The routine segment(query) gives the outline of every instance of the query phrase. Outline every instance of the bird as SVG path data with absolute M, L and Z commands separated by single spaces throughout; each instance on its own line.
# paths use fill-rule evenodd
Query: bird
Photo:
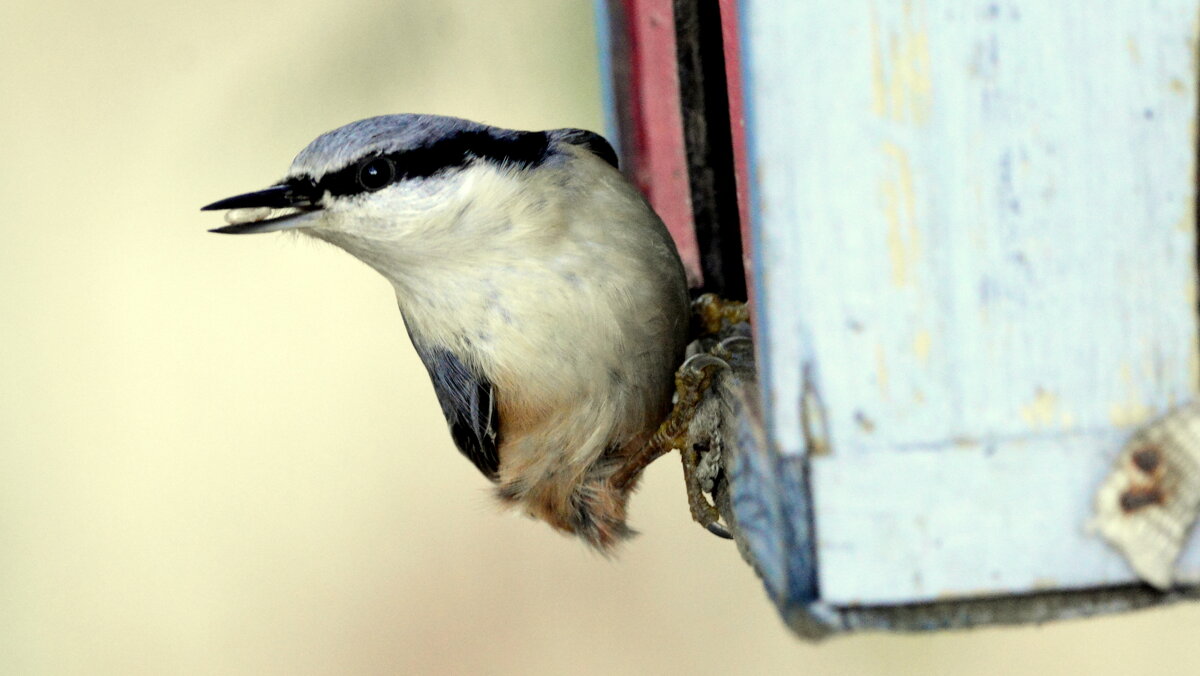
M 688 282 L 679 254 L 665 225 L 640 193 L 620 172 L 615 149 L 598 133 L 573 128 L 533 131 L 505 129 L 454 117 L 425 114 L 393 114 L 359 120 L 320 135 L 295 157 L 285 177 L 269 187 L 214 202 L 201 210 L 224 210 L 228 224 L 210 231 L 236 235 L 290 230 L 335 245 L 377 271 L 391 283 L 409 338 L 428 373 L 456 448 L 492 483 L 500 504 L 522 511 L 606 554 L 635 533 L 627 524 L 627 501 L 646 462 L 664 451 L 647 450 L 672 407 L 676 369 L 684 359 L 690 320 Z

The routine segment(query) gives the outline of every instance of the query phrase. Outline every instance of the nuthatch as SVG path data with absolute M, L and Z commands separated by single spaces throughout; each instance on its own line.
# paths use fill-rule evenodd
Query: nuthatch
M 615 151 L 600 135 L 576 129 L 529 132 L 501 129 L 451 117 L 405 114 L 364 119 L 319 136 L 294 159 L 287 177 L 271 187 L 209 204 L 204 210 L 228 210 L 228 225 L 212 231 L 237 234 L 294 230 L 336 245 L 380 272 L 393 285 L 410 338 L 428 371 L 457 447 L 496 487 L 499 498 L 605 552 L 632 532 L 626 525 L 626 500 L 646 457 L 636 459 L 672 407 L 673 374 L 683 358 L 689 323 L 688 289 L 681 261 L 666 228 L 636 189 L 618 172 Z

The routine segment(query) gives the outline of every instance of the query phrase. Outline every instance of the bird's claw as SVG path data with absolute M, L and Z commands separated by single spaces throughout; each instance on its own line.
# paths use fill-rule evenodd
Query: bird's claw
M 731 336 L 714 345 L 710 343 L 708 352 L 698 352 L 685 360 L 675 374 L 676 393 L 673 409 L 647 444 L 611 476 L 610 483 L 617 490 L 626 491 L 649 463 L 671 450 L 680 449 L 689 509 L 694 520 L 715 536 L 731 539 L 730 531 L 720 523 L 721 515 L 704 493 L 710 493 L 719 467 L 716 463 L 720 451 L 719 447 L 710 447 L 709 442 L 693 443 L 690 426 L 719 372 L 731 368 L 728 359 L 732 357 L 732 347 L 736 341 L 751 340 L 744 336 Z M 714 338 L 730 327 L 748 321 L 749 313 L 745 303 L 724 300 L 712 294 L 705 294 L 693 301 L 693 313 L 697 319 L 702 337 Z
M 721 516 L 714 504 L 705 497 L 705 493 L 710 493 L 718 468 L 711 460 L 711 454 L 719 453 L 719 449 L 715 449 L 703 444 L 696 443 L 680 449 L 683 467 L 686 491 L 690 512 L 693 519 L 713 534 L 731 540 L 729 532 L 720 523 Z
M 675 379 L 676 389 L 675 402 L 671 412 L 645 446 L 612 475 L 610 482 L 618 490 L 627 490 L 638 475 L 654 460 L 672 450 L 685 447 L 688 439 L 688 426 L 705 393 L 711 385 L 717 371 L 722 368 L 729 368 L 724 360 L 702 353 L 694 355 L 685 361 L 676 372 Z
M 732 535 L 724 526 L 717 522 L 712 522 L 705 526 L 709 532 L 718 537 L 729 540 L 733 539 Z

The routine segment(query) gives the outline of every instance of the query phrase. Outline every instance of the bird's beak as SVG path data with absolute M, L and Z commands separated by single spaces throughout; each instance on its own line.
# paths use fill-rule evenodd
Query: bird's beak
M 282 183 L 262 190 L 226 198 L 202 207 L 202 211 L 226 210 L 226 219 L 229 225 L 210 230 L 210 232 L 226 234 L 249 234 L 269 232 L 306 227 L 313 224 L 319 217 L 320 209 L 312 190 L 305 190 L 307 186 L 290 183 Z

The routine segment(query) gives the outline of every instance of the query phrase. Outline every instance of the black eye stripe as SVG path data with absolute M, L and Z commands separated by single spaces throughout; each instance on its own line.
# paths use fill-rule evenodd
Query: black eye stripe
M 394 168 L 387 184 L 395 183 L 403 180 L 429 177 L 445 170 L 465 166 L 475 158 L 504 166 L 535 167 L 546 159 L 549 148 L 549 140 L 545 132 L 516 132 L 500 135 L 484 131 L 463 131 L 451 136 L 440 139 L 430 145 L 397 152 L 369 156 L 347 167 L 325 175 L 314 186 L 318 195 L 328 192 L 335 196 L 353 195 L 381 189 L 383 184 L 368 190 L 360 180 L 360 172 L 379 157 L 389 160 Z

